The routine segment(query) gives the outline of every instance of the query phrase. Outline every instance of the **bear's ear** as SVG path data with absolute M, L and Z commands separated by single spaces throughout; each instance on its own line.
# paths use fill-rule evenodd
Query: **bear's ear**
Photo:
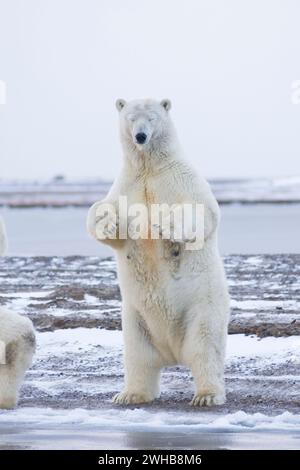
M 171 101 L 168 99 L 164 99 L 159 103 L 166 109 L 164 110 L 169 111 L 171 108 Z
M 124 107 L 126 105 L 126 101 L 123 99 L 117 99 L 116 102 L 116 107 L 118 111 L 121 111 Z

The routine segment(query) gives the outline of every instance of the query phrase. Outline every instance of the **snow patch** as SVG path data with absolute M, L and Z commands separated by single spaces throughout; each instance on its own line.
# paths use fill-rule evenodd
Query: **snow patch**
M 227 347 L 227 360 L 230 361 L 236 360 L 240 358 L 259 358 L 262 360 L 274 363 L 281 363 L 287 360 L 290 361 L 300 361 L 300 336 L 281 337 L 277 338 L 272 337 L 268 337 L 260 339 L 255 336 L 248 336 L 240 334 L 235 335 L 229 335 Z
M 262 300 L 252 300 L 238 301 L 234 299 L 231 299 L 231 307 L 243 310 L 272 310 L 276 309 L 283 310 L 299 310 L 300 306 L 299 302 L 295 300 L 281 301 L 283 300 L 276 301 L 266 300 L 268 299 Z
M 77 328 L 71 329 L 57 330 L 53 332 L 44 332 L 38 334 L 38 358 L 47 357 L 51 355 L 60 355 L 74 353 L 79 353 L 87 349 L 95 347 L 101 347 L 105 349 L 119 349 L 123 343 L 121 331 L 100 329 L 95 328 L 91 329 L 87 328 Z

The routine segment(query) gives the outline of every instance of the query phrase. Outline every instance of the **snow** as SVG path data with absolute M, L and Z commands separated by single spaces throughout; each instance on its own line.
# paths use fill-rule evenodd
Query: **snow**
M 37 341 L 38 346 L 37 359 L 51 355 L 76 354 L 83 350 L 100 347 L 108 351 L 111 349 L 121 351 L 123 344 L 122 332 L 117 330 L 113 330 L 82 328 L 58 330 L 50 332 L 39 333 Z M 269 337 L 260 339 L 255 336 L 247 336 L 242 334 L 228 335 L 227 352 L 227 363 L 241 359 L 257 358 L 261 361 L 275 363 L 281 363 L 287 361 L 300 361 L 300 336 L 280 337 L 279 338 Z
M 24 299 L 24 304 L 26 305 L 25 299 L 26 300 L 30 299 L 28 300 L 32 301 L 32 297 L 33 298 L 39 299 L 45 297 L 49 294 L 49 291 L 33 291 L 29 292 L 23 292 L 18 294 L 20 298 L 20 299 Z M 4 293 L 1 292 L 1 297 L 7 297 L 9 298 L 13 296 L 13 294 L 9 293 L 8 294 Z
M 117 377 L 112 389 L 117 391 L 122 388 L 123 356 L 123 343 L 122 332 L 100 329 L 77 328 L 66 330 L 60 330 L 38 334 L 38 348 L 36 356 L 36 364 L 41 363 L 47 372 L 43 378 L 35 378 L 34 372 L 31 372 L 35 389 L 50 395 L 58 395 L 76 387 L 77 392 L 85 393 L 88 386 L 89 394 L 110 393 L 113 384 L 107 377 Z M 261 339 L 240 334 L 238 335 L 229 335 L 227 350 L 227 369 L 232 367 L 238 370 L 238 378 L 257 380 L 260 376 L 264 377 L 267 369 L 274 371 L 276 366 L 294 365 L 298 367 L 300 363 L 300 337 L 274 338 L 270 337 Z M 162 393 L 169 394 L 181 390 L 193 392 L 193 387 L 189 372 L 185 372 L 185 378 L 168 381 L 168 369 L 162 375 Z M 64 374 L 58 376 L 49 369 L 49 357 L 52 363 L 63 357 L 68 357 L 73 367 L 68 371 L 63 368 Z M 76 376 L 83 372 L 83 380 L 76 380 Z M 276 375 L 271 375 L 272 381 L 276 380 Z M 297 375 L 293 375 L 294 380 L 300 379 Z M 287 376 L 286 383 L 290 380 L 292 376 Z M 88 376 L 84 374 L 84 370 L 88 371 Z M 102 364 L 98 361 L 102 360 Z
M 290 309 L 296 310 L 300 308 L 300 303 L 295 300 L 290 300 L 284 301 L 280 300 L 276 301 L 266 300 L 248 300 L 238 301 L 234 299 L 231 299 L 231 307 L 243 310 L 264 310 L 268 309 L 272 310 L 278 308 L 285 310 L 292 310 Z
M 123 342 L 122 339 L 122 332 L 120 331 L 84 328 L 71 329 L 57 330 L 53 332 L 49 332 L 39 333 L 37 338 L 38 350 L 38 358 L 47 357 L 56 355 L 80 353 L 84 349 L 96 348 L 111 349 L 121 348 Z
M 253 359 L 258 358 L 266 364 L 269 363 L 283 363 L 286 361 L 298 361 L 300 366 L 300 336 L 281 337 L 279 338 L 269 337 L 260 339 L 255 336 L 247 336 L 240 334 L 235 335 L 229 335 L 227 347 L 227 362 L 236 361 L 240 359 L 251 358 Z
M 38 358 L 43 356 L 68 354 L 77 353 L 84 349 L 97 348 L 121 350 L 123 345 L 122 332 L 117 330 L 113 330 L 82 328 L 58 330 L 54 332 L 46 332 L 38 334 Z M 300 362 L 300 336 L 280 337 L 279 338 L 269 337 L 260 339 L 255 336 L 247 336 L 242 334 L 228 335 L 227 352 L 227 362 L 235 361 L 241 358 L 258 358 L 260 361 L 281 363 L 287 360 L 296 360 Z

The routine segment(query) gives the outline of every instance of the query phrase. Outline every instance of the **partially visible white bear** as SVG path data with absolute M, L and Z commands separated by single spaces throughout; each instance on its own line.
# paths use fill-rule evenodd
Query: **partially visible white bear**
M 0 256 L 2 256 L 6 253 L 7 247 L 7 242 L 6 231 L 4 223 L 1 217 L 0 218 Z
M 19 391 L 26 371 L 31 365 L 33 356 L 35 349 L 35 333 L 32 323 L 29 319 L 0 306 L 0 408 L 12 408 L 16 406 L 18 399 Z M 4 224 L 0 220 L 0 252 L 3 254 L 6 243 Z
M 0 408 L 12 408 L 17 405 L 19 392 L 21 386 L 27 369 L 31 366 L 33 355 L 35 351 L 35 332 L 31 321 L 27 318 L 1 307 L 0 310 Z
M 195 383 L 195 393 L 191 404 L 198 406 L 223 404 L 225 400 L 225 392 L 223 375 L 229 311 L 229 298 L 226 279 L 217 243 L 217 231 L 219 219 L 218 205 L 206 181 L 198 176 L 184 160 L 169 113 L 171 101 L 138 100 L 129 102 L 118 100 L 116 105 L 120 115 L 120 133 L 124 156 L 123 169 L 105 199 L 93 205 L 89 211 L 87 223 L 89 233 L 95 238 L 115 248 L 118 266 L 118 273 L 123 303 L 122 319 L 125 344 L 125 389 L 114 397 L 114 402 L 120 404 L 132 404 L 148 402 L 159 396 L 160 373 L 163 367 L 182 364 L 191 368 Z M 119 232 L 122 220 L 110 217 L 103 232 L 103 206 L 108 203 L 118 210 L 119 196 L 127 196 L 128 207 L 134 203 L 142 203 L 150 209 L 151 205 L 164 203 L 178 205 L 199 203 L 204 205 L 204 245 L 201 250 L 191 251 L 186 249 L 186 243 L 193 241 L 188 239 L 178 239 L 171 235 L 170 239 L 120 239 Z M 114 231 L 118 235 L 114 240 Z

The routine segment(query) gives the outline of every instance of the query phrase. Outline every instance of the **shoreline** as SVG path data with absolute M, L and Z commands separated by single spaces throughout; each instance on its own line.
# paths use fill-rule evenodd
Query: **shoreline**
M 6 203 L 0 202 L 0 208 L 5 209 L 32 209 L 36 208 L 43 209 L 54 209 L 77 208 L 84 208 L 88 209 L 97 199 L 97 198 L 84 202 L 41 202 L 32 202 L 27 203 L 23 202 L 18 203 L 8 202 Z M 300 204 L 300 198 L 295 199 L 257 199 L 253 200 L 249 199 L 232 199 L 228 200 L 224 199 L 218 199 L 217 201 L 220 206 L 225 205 L 282 205 L 295 205 Z M 98 197 L 98 200 L 104 196 L 102 195 Z

